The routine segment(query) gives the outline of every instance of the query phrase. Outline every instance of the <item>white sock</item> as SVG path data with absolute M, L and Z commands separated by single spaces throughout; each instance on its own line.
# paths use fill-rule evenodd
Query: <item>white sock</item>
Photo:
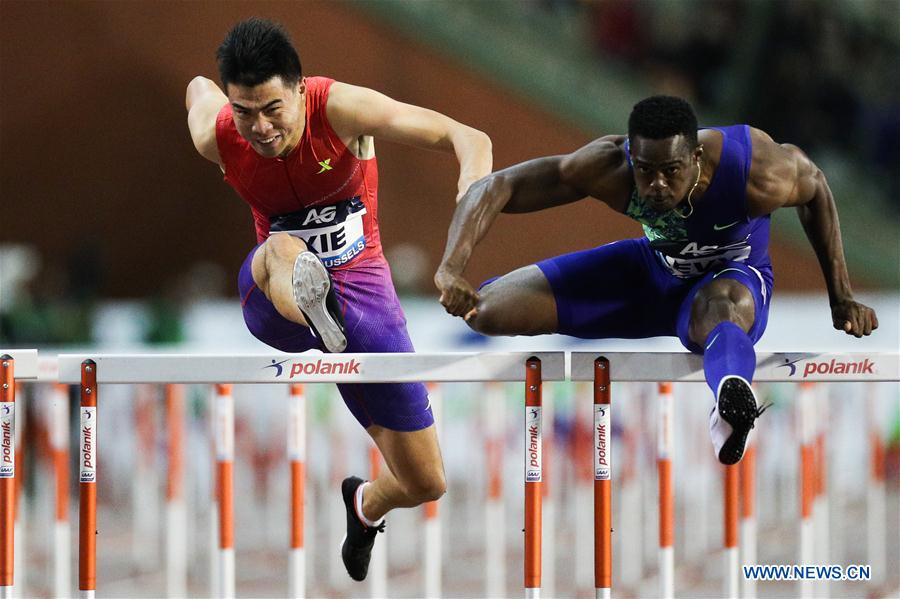
M 355 493 L 354 500 L 354 505 L 356 512 L 356 514 L 360 521 L 368 527 L 375 527 L 379 526 L 383 520 L 383 518 L 374 523 L 367 518 L 366 518 L 363 512 L 363 498 L 364 490 L 371 482 L 365 482 L 358 487 Z

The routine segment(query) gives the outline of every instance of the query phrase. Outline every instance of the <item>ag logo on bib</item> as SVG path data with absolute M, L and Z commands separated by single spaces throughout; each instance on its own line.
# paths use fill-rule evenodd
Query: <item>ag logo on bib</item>
M 347 263 L 365 249 L 366 243 L 362 217 L 367 211 L 359 195 L 335 204 L 324 206 L 315 206 L 295 212 L 270 218 L 270 233 L 285 232 L 303 239 L 311 251 L 319 257 L 326 268 L 331 268 Z

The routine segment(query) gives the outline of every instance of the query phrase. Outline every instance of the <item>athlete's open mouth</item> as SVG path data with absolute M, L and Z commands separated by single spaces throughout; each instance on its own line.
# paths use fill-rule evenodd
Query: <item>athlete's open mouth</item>
M 281 138 L 280 134 L 266 138 L 262 139 L 257 139 L 256 142 L 260 144 L 265 146 L 273 144 L 277 140 Z

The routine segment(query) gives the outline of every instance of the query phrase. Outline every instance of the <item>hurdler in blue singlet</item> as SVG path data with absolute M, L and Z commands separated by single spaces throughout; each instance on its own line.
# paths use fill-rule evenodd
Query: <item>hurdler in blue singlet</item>
M 723 136 L 722 152 L 710 184 L 687 217 L 678 212 L 690 210 L 681 206 L 671 211 L 659 212 L 646 205 L 634 190 L 624 214 L 643 224 L 645 238 L 619 241 L 596 248 L 555 257 L 537 264 L 548 280 L 555 295 L 560 333 L 583 338 L 640 338 L 677 335 L 685 346 L 693 352 L 702 353 L 703 349 L 689 339 L 688 330 L 692 304 L 697 291 L 714 278 L 733 278 L 748 288 L 755 301 L 755 320 L 747 336 L 755 343 L 766 329 L 773 278 L 768 249 L 770 216 L 752 218 L 748 216 L 746 196 L 752 153 L 749 127 L 745 125 L 716 128 Z

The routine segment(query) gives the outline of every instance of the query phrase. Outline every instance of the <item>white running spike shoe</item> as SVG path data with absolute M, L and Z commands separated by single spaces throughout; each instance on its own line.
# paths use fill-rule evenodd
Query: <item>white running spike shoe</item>
M 342 352 L 347 347 L 347 340 L 344 331 L 344 326 L 337 300 L 333 293 L 330 275 L 320 260 L 311 251 L 303 251 L 296 257 L 293 272 L 292 283 L 294 299 L 302 312 L 315 336 L 321 339 L 328 351 L 334 353 Z
M 754 392 L 748 381 L 738 375 L 731 375 L 723 378 L 720 382 L 717 394 L 716 404 L 710 413 L 709 428 L 712 441 L 719 461 L 726 465 L 733 465 L 740 461 L 743 456 L 750 432 L 754 427 L 755 421 L 771 404 L 758 408 Z

